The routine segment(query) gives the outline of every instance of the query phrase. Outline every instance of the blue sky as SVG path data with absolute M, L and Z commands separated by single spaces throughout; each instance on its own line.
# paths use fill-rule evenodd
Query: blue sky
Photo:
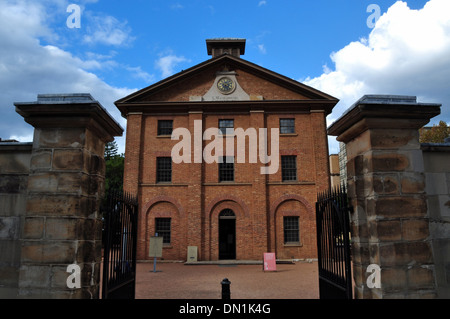
M 321 90 L 341 100 L 327 120 L 330 125 L 348 107 L 364 94 L 399 94 L 416 95 L 419 101 L 443 103 L 442 114 L 433 121 L 450 121 L 450 1 L 446 0 L 320 0 L 312 1 L 290 0 L 193 1 L 143 0 L 120 1 L 116 0 L 0 0 L 0 137 L 32 141 L 32 129 L 14 110 L 13 102 L 35 101 L 38 93 L 91 93 L 125 129 L 126 123 L 112 103 L 118 99 L 182 70 L 207 60 L 205 39 L 219 37 L 237 37 L 247 39 L 246 52 L 242 58 Z M 66 9 L 73 3 L 80 7 L 80 28 L 69 28 L 66 22 L 73 12 Z M 374 26 L 369 25 L 377 13 L 368 9 L 371 4 L 380 9 L 380 18 Z M 330 136 L 330 154 L 338 151 L 337 142 Z M 121 151 L 124 152 L 124 137 L 117 139 Z
M 320 0 L 316 1 L 286 0 L 203 1 L 136 1 L 100 0 L 95 3 L 86 4 L 81 18 L 83 25 L 80 29 L 62 30 L 63 37 L 70 37 L 73 41 L 68 49 L 81 57 L 91 50 L 109 57 L 114 50 L 116 62 L 136 65 L 149 74 L 150 83 L 164 77 L 154 63 L 162 56 L 170 54 L 186 58 L 172 70 L 176 72 L 208 59 L 206 52 L 205 39 L 217 37 L 238 37 L 247 39 L 247 51 L 243 58 L 287 76 L 297 79 L 320 76 L 323 64 L 331 64 L 330 53 L 340 49 L 350 42 L 366 36 L 371 31 L 366 22 L 371 13 L 367 11 L 367 6 L 374 0 Z M 100 41 L 90 44 L 80 41 L 93 27 L 93 18 L 109 16 L 115 19 L 115 27 L 120 29 L 128 36 L 120 45 L 108 44 Z M 109 84 L 120 86 L 141 87 L 144 83 L 131 74 L 105 72 Z M 422 8 L 426 0 L 408 1 L 410 8 Z M 377 1 L 382 12 L 396 1 Z M 61 20 L 62 24 L 67 15 L 63 15 Z

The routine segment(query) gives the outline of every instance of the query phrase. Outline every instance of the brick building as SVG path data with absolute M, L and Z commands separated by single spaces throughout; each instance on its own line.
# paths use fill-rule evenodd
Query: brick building
M 245 52 L 245 39 L 206 39 L 208 53 L 212 58 L 134 93 L 115 103 L 127 121 L 124 190 L 138 194 L 140 206 L 138 237 L 138 259 L 148 259 L 149 239 L 156 233 L 164 237 L 163 258 L 167 260 L 187 260 L 188 246 L 197 246 L 199 260 L 237 259 L 242 260 L 261 260 L 263 252 L 275 252 L 278 259 L 317 258 L 314 208 L 317 192 L 329 187 L 329 164 L 326 128 L 326 117 L 338 101 L 336 98 L 240 58 Z M 183 154 L 184 161 L 173 160 L 172 151 L 182 142 L 187 146 L 178 154 Z M 215 156 L 212 163 L 205 157 L 214 141 L 223 146 L 210 153 Z M 225 128 L 248 133 L 245 144 Z M 224 135 L 201 136 L 210 128 L 218 128 Z M 270 162 L 255 154 L 267 145 Z M 182 127 L 192 136 L 179 135 L 177 140 L 170 136 Z M 273 165 L 275 171 L 264 175 L 261 168 Z M 252 129 L 257 132 L 258 144 L 251 143 Z M 258 135 L 267 128 L 267 144 L 261 143 L 263 135 Z M 246 153 L 245 162 L 238 160 L 239 150 Z M 272 135 L 272 128 L 279 129 L 279 135 Z M 229 151 L 234 145 L 234 153 Z

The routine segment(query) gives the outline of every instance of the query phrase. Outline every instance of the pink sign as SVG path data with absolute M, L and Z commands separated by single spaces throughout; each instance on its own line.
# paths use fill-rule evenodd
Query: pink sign
M 275 253 L 264 253 L 264 259 L 263 270 L 266 271 L 276 271 L 276 262 Z

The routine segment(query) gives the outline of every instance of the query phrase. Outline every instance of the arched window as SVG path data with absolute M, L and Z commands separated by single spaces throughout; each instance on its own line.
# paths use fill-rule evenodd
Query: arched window
M 236 218 L 234 212 L 230 209 L 225 209 L 221 211 L 219 215 L 219 219 L 234 219 Z

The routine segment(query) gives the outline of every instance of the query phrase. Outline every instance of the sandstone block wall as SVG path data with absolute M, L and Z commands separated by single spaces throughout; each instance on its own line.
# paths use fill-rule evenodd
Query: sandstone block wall
M 0 299 L 16 296 L 18 292 L 18 286 L 21 250 L 21 231 L 24 221 L 26 209 L 27 187 L 32 144 L 30 143 L 0 143 L 0 253 Z
M 0 260 L 0 298 L 99 298 L 101 250 L 101 237 L 102 223 L 99 208 L 104 192 L 105 165 L 103 156 L 105 143 L 122 134 L 123 130 L 89 94 L 73 94 L 68 95 L 39 95 L 36 102 L 16 103 L 16 111 L 24 117 L 27 122 L 35 127 L 33 143 L 0 143 Z M 67 272 L 68 266 L 74 264 L 80 267 L 80 287 L 68 287 L 67 280 L 71 273 Z
M 430 212 L 428 208 L 427 195 L 429 188 L 424 159 L 418 137 L 418 130 L 440 112 L 440 105 L 417 103 L 416 97 L 394 96 L 365 96 L 358 101 L 337 121 L 328 128 L 329 134 L 338 136 L 338 140 L 346 143 L 348 194 L 354 209 L 351 219 L 352 235 L 353 271 L 356 298 L 438 298 L 435 261 L 437 255 L 433 248 L 433 238 L 430 232 Z M 373 287 L 367 283 L 367 267 L 374 263 L 380 267 L 380 287 Z
M 435 273 L 437 285 L 438 298 L 450 299 L 450 143 L 445 144 L 422 144 L 421 148 L 423 152 L 424 156 L 425 178 L 428 210 L 430 221 L 430 232 L 435 263 Z

